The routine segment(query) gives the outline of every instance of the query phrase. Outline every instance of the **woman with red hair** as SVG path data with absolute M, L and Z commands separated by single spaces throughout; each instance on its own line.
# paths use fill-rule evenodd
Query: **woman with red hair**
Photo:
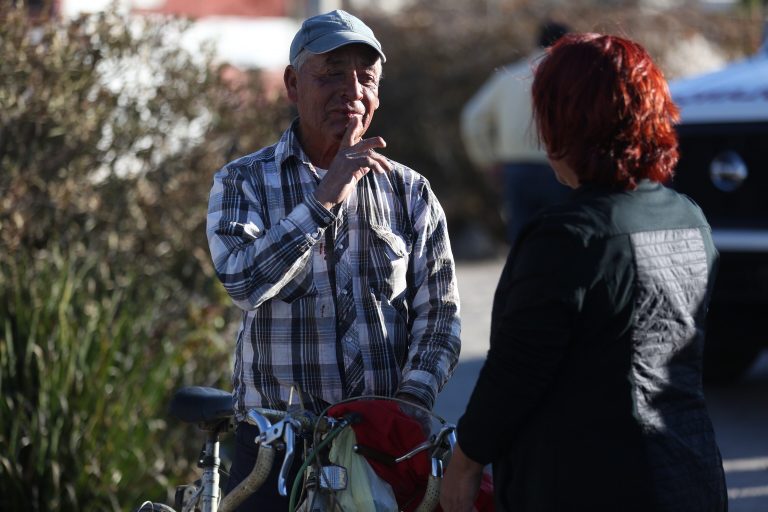
M 538 64 L 532 89 L 535 121 L 558 180 L 574 189 L 568 201 L 541 212 L 522 232 L 508 258 L 494 298 L 490 351 L 466 410 L 458 425 L 458 444 L 447 471 L 440 503 L 446 512 L 470 511 L 484 465 L 492 463 L 497 511 L 723 512 L 728 506 L 720 455 L 702 391 L 702 354 L 705 317 L 717 259 L 709 225 L 699 208 L 689 199 L 662 185 L 671 179 L 678 156 L 674 124 L 679 116 L 663 76 L 642 46 L 622 37 L 594 34 L 571 34 L 558 41 Z

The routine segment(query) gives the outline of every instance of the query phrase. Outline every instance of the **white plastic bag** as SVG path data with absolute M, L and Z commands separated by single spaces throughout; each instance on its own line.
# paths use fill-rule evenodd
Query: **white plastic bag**
M 371 512 L 398 512 L 398 505 L 390 485 L 378 476 L 364 457 L 354 452 L 353 448 L 357 441 L 354 430 L 347 428 L 334 439 L 329 455 L 330 461 L 346 468 L 348 484 L 346 490 L 336 492 L 337 501 L 344 511 Z

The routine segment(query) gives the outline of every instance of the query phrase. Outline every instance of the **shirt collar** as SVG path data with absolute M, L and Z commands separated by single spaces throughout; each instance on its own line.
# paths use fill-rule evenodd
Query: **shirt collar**
M 292 122 L 288 129 L 282 135 L 276 150 L 276 160 L 279 162 L 281 171 L 284 167 L 284 162 L 290 158 L 295 158 L 304 164 L 309 165 L 310 161 L 303 149 L 297 136 L 297 132 L 299 121 L 297 116 Z

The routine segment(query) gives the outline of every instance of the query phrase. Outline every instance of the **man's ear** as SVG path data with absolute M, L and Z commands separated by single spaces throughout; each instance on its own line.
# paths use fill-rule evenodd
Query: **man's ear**
M 289 100 L 293 103 L 297 103 L 298 98 L 297 85 L 298 78 L 296 69 L 290 65 L 285 68 L 284 75 L 284 83 Z

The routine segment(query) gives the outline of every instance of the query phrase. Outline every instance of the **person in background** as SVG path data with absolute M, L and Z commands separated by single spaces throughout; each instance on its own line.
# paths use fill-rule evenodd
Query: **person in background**
M 539 27 L 538 47 L 531 55 L 495 72 L 463 108 L 461 119 L 461 132 L 468 155 L 473 164 L 491 175 L 492 181 L 500 181 L 507 240 L 510 245 L 514 243 L 523 225 L 541 208 L 560 201 L 567 195 L 568 189 L 556 180 L 548 163 L 546 155 L 537 143 L 535 125 L 533 121 L 530 91 L 533 69 L 545 49 L 570 30 L 566 25 L 548 20 Z
M 371 28 L 347 12 L 338 10 L 306 19 L 293 40 L 284 79 L 288 98 L 297 108 L 298 116 L 277 143 L 228 164 L 215 174 L 209 200 L 207 233 L 211 254 L 218 277 L 243 314 L 234 352 L 233 399 L 237 421 L 236 445 L 228 488 L 232 488 L 251 471 L 257 452 L 253 441 L 259 430 L 243 422 L 247 410 L 254 406 L 286 410 L 291 386 L 298 387 L 303 405 L 316 413 L 345 398 L 371 394 L 397 397 L 430 410 L 457 363 L 460 347 L 459 300 L 455 272 L 444 212 L 425 177 L 379 153 L 386 145 L 381 137 L 363 138 L 379 105 L 379 87 L 385 55 Z M 282 510 L 289 501 L 277 495 L 274 473 L 258 492 L 241 506 L 242 510 Z
M 671 178 L 679 155 L 674 125 L 679 116 L 662 73 L 640 45 L 623 37 L 595 34 L 569 34 L 556 43 L 538 65 L 531 91 L 539 134 L 558 180 L 575 190 L 567 201 L 540 212 L 523 230 L 503 269 L 493 303 L 490 349 L 465 412 L 458 423 L 458 445 L 447 469 L 441 500 L 445 512 L 469 511 L 484 466 L 492 462 L 497 511 L 686 512 L 722 512 L 728 508 L 722 463 L 702 390 L 702 355 L 705 319 L 718 257 L 706 219 L 694 201 L 662 185 Z

